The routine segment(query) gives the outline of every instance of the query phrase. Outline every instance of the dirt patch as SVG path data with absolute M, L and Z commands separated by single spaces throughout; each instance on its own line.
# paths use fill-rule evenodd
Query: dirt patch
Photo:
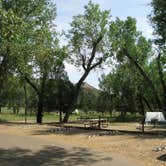
M 166 166 L 165 156 L 166 150 L 156 152 L 155 149 L 157 147 L 162 147 L 166 146 L 166 138 L 162 136 L 158 135 L 154 136 L 137 134 L 133 135 L 128 135 L 120 132 L 110 133 L 101 131 L 97 131 L 77 129 L 69 128 L 71 129 L 45 125 L 0 125 L 0 133 L 6 132 L 13 134 L 30 136 L 50 140 L 55 140 L 55 139 L 63 144 L 64 143 L 71 144 L 77 146 L 84 147 L 108 153 L 123 157 L 136 162 L 144 166 Z

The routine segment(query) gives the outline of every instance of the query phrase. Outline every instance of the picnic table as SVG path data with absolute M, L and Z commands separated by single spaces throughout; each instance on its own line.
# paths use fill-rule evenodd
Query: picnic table
M 104 128 L 108 127 L 108 123 L 107 119 L 104 119 L 103 117 L 103 119 L 99 117 L 98 119 L 89 119 L 84 122 L 84 127 L 97 128 Z

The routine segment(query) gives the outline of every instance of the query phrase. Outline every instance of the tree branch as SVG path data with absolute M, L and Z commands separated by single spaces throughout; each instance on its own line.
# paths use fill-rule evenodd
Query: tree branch
M 88 70 L 91 66 L 92 62 L 95 57 L 96 50 L 97 46 L 100 42 L 102 40 L 103 36 L 101 36 L 96 40 L 97 41 L 93 43 L 93 50 L 92 48 L 91 56 L 88 63 L 87 68 Z
M 130 61 L 131 59 L 131 63 L 132 61 L 138 70 L 139 70 L 141 74 L 144 78 L 151 88 L 153 92 L 159 108 L 161 108 L 161 102 L 158 96 L 157 91 L 151 79 L 150 79 L 142 68 L 134 58 L 128 53 L 126 49 L 123 50 L 125 54 L 129 59 Z
M 25 75 L 19 68 L 18 70 L 19 72 L 27 82 L 35 91 L 39 96 L 40 93 L 38 89 L 32 81 L 26 76 Z
M 153 112 L 153 110 L 150 105 L 147 99 L 143 96 L 143 100 L 146 104 L 150 111 Z
M 90 70 L 94 69 L 94 68 L 102 63 L 103 59 L 104 58 L 100 58 L 99 61 L 94 64 L 90 67 Z
M 39 90 L 38 89 L 35 85 L 28 77 L 24 76 L 25 79 L 30 86 L 35 90 L 38 95 L 40 94 Z
M 81 55 L 82 62 L 82 66 L 85 71 L 87 70 L 85 63 L 85 58 L 83 54 L 79 54 Z

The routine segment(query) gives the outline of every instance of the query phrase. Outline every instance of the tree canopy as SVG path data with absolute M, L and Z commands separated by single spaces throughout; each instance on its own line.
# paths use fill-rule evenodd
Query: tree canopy
M 102 10 L 98 4 L 95 4 L 90 1 L 84 7 L 83 13 L 74 16 L 70 24 L 70 28 L 65 34 L 67 45 L 61 44 L 60 34 L 56 29 L 55 21 L 56 17 L 56 4 L 51 0 L 31 0 L 27 1 L 17 0 L 0 0 L 0 95 L 2 99 L 6 94 L 8 103 L 2 102 L 8 106 L 10 102 L 14 107 L 19 99 L 22 105 L 33 105 L 37 110 L 36 123 L 42 123 L 43 112 L 47 109 L 58 109 L 65 114 L 63 121 L 67 122 L 72 111 L 79 105 L 80 108 L 112 111 L 113 108 L 124 107 L 123 111 L 136 112 L 145 103 L 149 109 L 160 109 L 166 114 L 166 76 L 165 71 L 166 55 L 166 47 L 165 43 L 166 39 L 166 4 L 164 0 L 151 0 L 152 11 L 149 16 L 151 22 L 154 29 L 154 41 L 146 39 L 137 28 L 136 19 L 128 16 L 124 21 L 119 18 L 112 20 L 110 14 L 110 10 Z M 108 67 L 113 66 L 113 70 L 108 75 L 104 75 L 100 81 L 100 87 L 102 90 L 97 96 L 90 93 L 82 93 L 82 87 L 86 79 L 91 72 L 97 69 L 101 69 L 104 65 Z M 69 80 L 63 63 L 67 61 L 81 71 L 80 77 L 74 85 Z M 21 100 L 17 95 L 24 96 L 24 100 Z M 18 83 L 21 87 L 16 87 Z M 6 88 L 9 83 L 9 89 Z M 30 102 L 26 102 L 30 98 Z
M 152 0 L 151 5 L 153 9 L 151 15 L 150 13 L 150 17 L 155 33 L 154 33 L 156 36 L 156 40 L 157 44 L 162 44 L 160 45 L 164 44 L 165 46 L 166 40 L 166 1 L 162 0 Z

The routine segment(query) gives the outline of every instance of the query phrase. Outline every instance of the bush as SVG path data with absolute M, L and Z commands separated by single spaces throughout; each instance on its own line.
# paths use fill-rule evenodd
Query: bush
M 111 122 L 138 122 L 142 121 L 142 116 L 137 114 L 127 114 L 123 116 L 121 115 L 120 115 L 116 117 L 110 117 L 109 120 Z

